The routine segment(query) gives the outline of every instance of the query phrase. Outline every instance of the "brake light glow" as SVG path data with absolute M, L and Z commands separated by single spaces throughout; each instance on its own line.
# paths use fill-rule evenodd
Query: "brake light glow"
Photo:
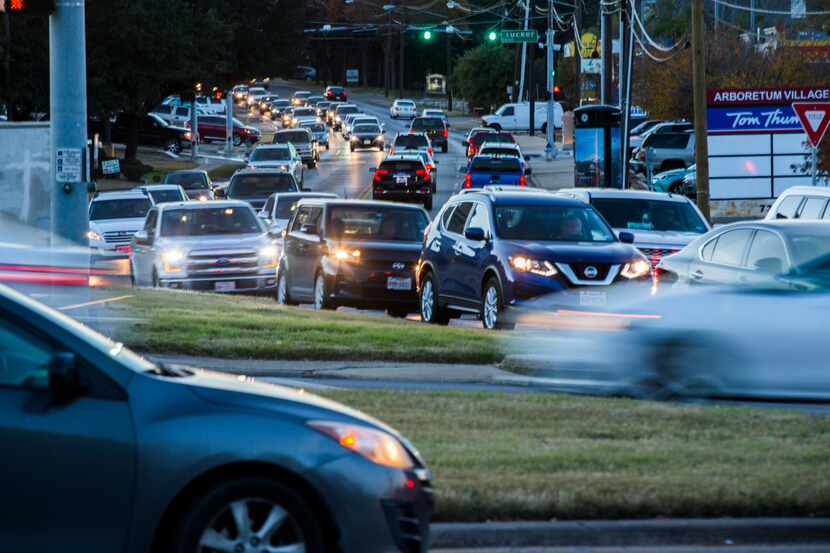
M 433 150 L 431 146 L 428 148 L 428 152 L 431 158 L 432 156 L 433 158 L 434 153 L 433 155 Z
M 468 189 L 471 188 L 472 182 L 472 178 L 471 174 L 467 174 L 465 177 L 464 184 L 464 188 Z
M 418 169 L 415 171 L 416 175 L 421 176 L 425 182 L 429 182 L 430 180 L 430 175 L 428 171 L 422 169 Z
M 383 176 L 389 175 L 390 171 L 386 169 L 377 169 L 375 172 L 373 180 L 375 181 L 373 182 L 379 182 Z
M 525 175 L 520 175 L 519 180 L 519 186 L 522 187 L 526 186 L 526 179 Z
M 448 136 L 448 129 L 445 127 L 443 130 L 443 134 L 444 138 L 447 138 Z

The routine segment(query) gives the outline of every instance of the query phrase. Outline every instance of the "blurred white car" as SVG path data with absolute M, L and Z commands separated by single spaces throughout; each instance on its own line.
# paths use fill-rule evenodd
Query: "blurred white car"
M 417 114 L 416 105 L 414 101 L 407 99 L 396 99 L 390 108 L 390 116 L 392 119 L 401 118 L 406 118 L 413 119 Z
M 449 127 L 450 125 L 448 117 L 444 111 L 440 109 L 423 109 L 421 116 L 424 117 L 430 117 L 441 118 L 446 126 Z
M 107 192 L 96 194 L 89 206 L 89 230 L 87 234 L 90 247 L 102 250 L 114 250 L 124 253 L 130 253 L 132 236 L 143 227 L 146 215 L 153 205 L 153 201 L 150 195 L 144 189 L 120 192 Z

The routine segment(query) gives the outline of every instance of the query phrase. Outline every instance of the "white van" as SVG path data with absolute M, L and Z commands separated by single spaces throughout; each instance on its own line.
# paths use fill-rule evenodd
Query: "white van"
M 525 130 L 529 128 L 529 101 L 520 103 L 507 103 L 498 108 L 494 114 L 482 116 L 482 126 L 500 130 L 512 131 L 517 130 Z M 535 103 L 535 129 L 546 133 L 547 127 L 547 104 L 544 100 Z M 554 102 L 554 128 L 562 128 L 563 109 L 560 103 Z

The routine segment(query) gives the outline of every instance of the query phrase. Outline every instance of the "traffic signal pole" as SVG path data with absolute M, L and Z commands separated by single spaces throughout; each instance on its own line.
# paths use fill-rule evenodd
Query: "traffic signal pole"
M 50 17 L 50 111 L 51 151 L 50 180 L 53 184 L 51 203 L 51 226 L 53 236 L 82 244 L 87 244 L 86 234 L 89 226 L 88 215 L 88 185 L 89 177 L 86 173 L 87 141 L 87 103 L 85 33 L 85 0 L 74 0 L 70 2 L 58 2 L 55 11 Z
M 554 55 L 554 11 L 553 0 L 549 0 L 548 5 L 548 27 L 546 35 L 547 86 L 548 95 L 547 104 L 547 112 L 546 135 L 547 141 L 545 149 L 546 160 L 550 161 L 558 156 L 555 145 L 554 106 L 555 99 L 554 94 L 555 74 Z
M 696 198 L 698 206 L 705 218 L 711 222 L 710 205 L 708 153 L 707 131 L 705 59 L 704 44 L 704 19 L 703 0 L 692 0 L 691 7 L 692 46 L 693 100 L 695 137 L 696 181 Z
M 528 87 L 529 109 L 529 136 L 535 136 L 535 101 L 536 97 L 535 92 L 534 63 L 535 59 L 535 48 L 536 44 L 535 41 L 528 44 L 529 51 L 528 56 L 529 62 Z M 535 0 L 529 0 L 530 4 L 529 10 L 532 18 L 534 17 L 536 8 Z

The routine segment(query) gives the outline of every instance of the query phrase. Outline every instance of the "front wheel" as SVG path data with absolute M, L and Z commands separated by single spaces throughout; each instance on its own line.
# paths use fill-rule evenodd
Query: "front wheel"
M 232 138 L 232 144 L 237 147 L 241 145 L 242 144 L 242 140 L 241 136 L 237 135 L 233 135 Z
M 290 295 L 287 277 L 284 267 L 280 272 L 277 284 L 275 298 L 277 304 L 287 306 L 297 305 L 297 302 L 293 301 Z
M 192 500 L 171 530 L 168 546 L 164 548 L 165 553 L 188 553 L 199 551 L 301 551 L 309 553 L 322 553 L 326 546 L 323 540 L 324 531 L 319 522 L 323 517 L 306 497 L 292 489 L 274 480 L 260 477 L 248 477 L 234 480 L 215 486 Z
M 165 150 L 168 152 L 176 155 L 180 153 L 182 148 L 178 140 L 171 140 L 166 143 Z
M 447 325 L 450 318 L 447 312 L 439 306 L 433 273 L 430 272 L 425 275 L 421 284 L 420 295 L 420 315 L 422 321 L 430 324 Z
M 337 308 L 328 297 L 328 292 L 324 275 L 320 272 L 315 279 L 314 294 L 314 308 L 317 310 L 332 310 Z
M 484 328 L 490 330 L 503 330 L 512 329 L 514 325 L 502 322 L 500 318 L 503 314 L 503 301 L 502 292 L 498 282 L 495 278 L 491 278 L 486 283 L 483 291 L 480 312 L 480 317 Z

